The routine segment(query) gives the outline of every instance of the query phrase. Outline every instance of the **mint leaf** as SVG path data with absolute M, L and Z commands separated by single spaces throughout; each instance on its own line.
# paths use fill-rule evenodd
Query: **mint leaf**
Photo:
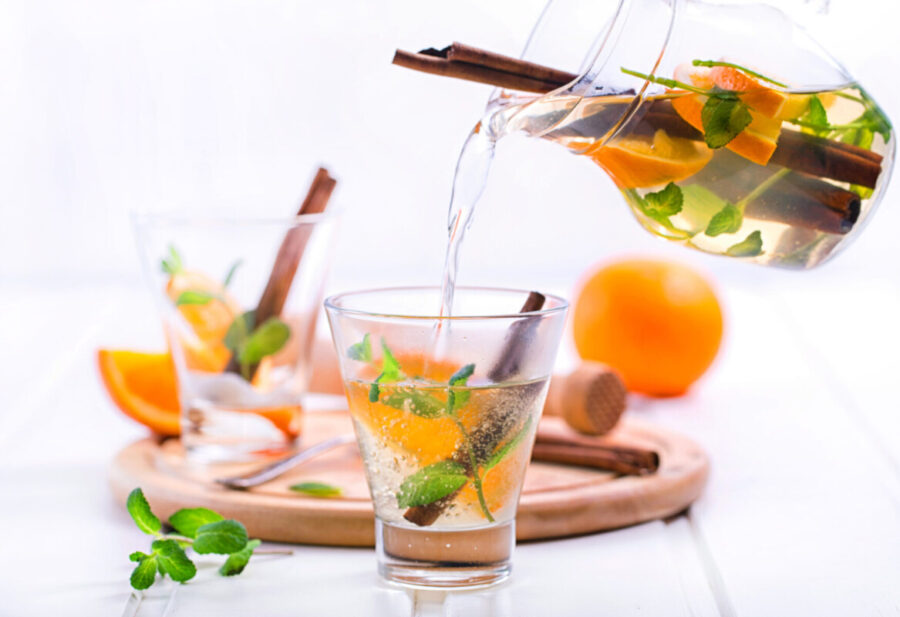
M 398 388 L 384 397 L 381 402 L 385 405 L 425 418 L 435 418 L 444 414 L 447 404 L 430 394 L 411 388 Z
M 453 493 L 462 487 L 468 480 L 465 467 L 460 463 L 453 461 L 442 461 L 425 467 L 406 478 L 402 483 L 396 496 L 399 508 L 404 508 L 427 505 L 443 498 Z
M 726 250 L 726 255 L 734 257 L 751 257 L 756 256 L 762 253 L 762 244 L 761 231 L 757 230 L 748 235 L 743 241 L 733 245 Z
M 169 539 L 164 539 L 160 540 L 155 540 L 152 545 L 153 552 L 157 562 L 157 567 L 161 574 L 167 574 L 174 580 L 178 582 L 184 582 L 193 578 L 196 574 L 196 567 L 187 556 L 184 550 L 175 540 Z
M 260 540 L 255 539 L 249 541 L 245 547 L 239 551 L 230 554 L 226 561 L 219 569 L 220 574 L 224 576 L 233 576 L 241 573 L 248 563 L 253 553 L 254 549 L 260 545 Z
M 228 287 L 232 281 L 237 270 L 242 264 L 244 260 L 238 259 L 232 264 L 227 272 L 225 277 L 223 280 L 223 287 Z
M 129 495 L 127 499 L 126 506 L 129 513 L 139 529 L 143 532 L 150 535 L 159 535 L 161 524 L 160 520 L 153 514 L 147 501 L 141 489 L 136 487 Z
M 465 365 L 456 371 L 451 377 L 449 381 L 449 386 L 466 385 L 467 380 L 473 375 L 475 368 L 475 363 L 471 363 Z
M 290 337 L 291 331 L 288 325 L 276 317 L 272 317 L 253 331 L 238 352 L 239 360 L 242 365 L 254 365 L 259 363 L 264 357 L 275 354 L 284 347 Z
M 733 140 L 738 134 L 752 122 L 752 117 L 746 104 L 734 95 L 716 94 L 710 96 L 701 111 L 701 120 L 703 128 L 705 141 L 709 147 L 715 149 L 723 147 Z
M 231 519 L 227 519 L 200 526 L 197 530 L 193 548 L 198 554 L 231 554 L 244 548 L 248 540 L 247 531 L 243 524 Z
M 347 352 L 348 357 L 351 359 L 364 362 L 372 362 L 373 357 L 372 352 L 370 337 L 369 333 L 366 333 L 361 342 L 351 345 Z
M 533 418 L 529 418 L 523 426 L 509 441 L 497 448 L 492 455 L 484 465 L 483 473 L 486 472 L 498 464 L 511 452 L 517 447 L 528 434 L 530 430 Z
M 224 345 L 234 354 L 238 353 L 255 327 L 255 310 L 250 310 L 235 317 L 232 323 L 229 327 L 223 340 Z
M 374 382 L 370 385 L 369 394 L 369 401 L 373 403 L 378 402 L 379 394 L 379 386 L 376 379 L 376 382 Z
M 328 484 L 317 482 L 304 482 L 289 486 L 291 490 L 315 497 L 324 498 L 336 497 L 341 495 L 341 489 L 337 487 Z
M 381 340 L 383 354 L 382 365 L 382 373 L 376 381 L 380 383 L 397 381 L 402 379 L 403 375 L 399 364 L 383 338 Z
M 677 214 L 682 211 L 683 203 L 683 194 L 681 188 L 671 181 L 662 190 L 646 194 L 643 199 L 646 203 L 647 208 L 655 213 L 656 215 L 668 217 Z
M 139 590 L 143 590 L 148 588 L 154 583 L 157 570 L 157 562 L 156 557 L 140 554 L 145 556 L 140 561 L 133 571 L 130 577 L 130 583 L 133 588 Z M 134 558 L 132 561 L 136 561 Z
M 189 538 L 195 538 L 199 527 L 211 523 L 225 519 L 219 514 L 211 510 L 204 508 L 186 508 L 176 511 L 169 519 L 169 523 L 181 534 Z
M 183 263 L 180 255 L 173 245 L 169 245 L 168 250 L 168 256 L 161 260 L 161 269 L 166 273 L 170 275 L 175 275 L 179 273 L 183 270 Z
M 180 293 L 175 303 L 176 306 L 189 305 L 203 305 L 207 304 L 211 301 L 218 298 L 217 294 L 207 292 L 198 290 L 187 290 Z
M 815 134 L 820 135 L 827 134 L 830 130 L 826 111 L 821 101 L 817 95 L 812 95 L 809 101 L 809 106 L 806 112 L 799 119 L 810 125 Z
M 138 562 L 145 559 L 152 557 L 147 554 L 140 551 L 134 551 L 129 556 L 129 560 L 133 562 Z
M 713 216 L 706 228 L 704 233 L 708 236 L 713 237 L 725 233 L 735 233 L 741 228 L 743 221 L 743 215 L 741 209 L 731 204 L 726 204 L 722 209 Z

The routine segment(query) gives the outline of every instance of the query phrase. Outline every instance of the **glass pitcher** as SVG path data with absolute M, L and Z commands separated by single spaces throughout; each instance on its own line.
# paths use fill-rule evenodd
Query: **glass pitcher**
M 550 140 L 591 159 L 611 176 L 643 228 L 656 235 L 702 251 L 774 266 L 809 269 L 831 257 L 859 233 L 882 196 L 890 176 L 894 151 L 893 131 L 887 118 L 861 86 L 819 45 L 783 12 L 768 5 L 720 5 L 690 0 L 551 0 L 533 31 L 521 59 L 570 72 L 572 79 L 546 94 L 535 95 L 497 88 L 490 98 L 486 114 L 465 148 L 492 152 L 495 140 L 515 131 Z M 463 150 L 453 196 L 478 198 L 461 175 L 479 175 L 468 169 Z M 451 230 L 464 212 L 455 199 L 451 209 Z

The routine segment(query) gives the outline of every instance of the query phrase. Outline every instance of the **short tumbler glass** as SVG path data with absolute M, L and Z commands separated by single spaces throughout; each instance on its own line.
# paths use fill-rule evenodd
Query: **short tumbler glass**
M 515 538 L 514 521 L 518 500 L 565 320 L 567 304 L 563 299 L 547 295 L 542 310 L 519 312 L 530 293 L 517 290 L 478 288 L 457 288 L 452 318 L 437 316 L 441 293 L 439 288 L 394 288 L 347 293 L 327 298 L 325 305 L 341 366 L 343 380 L 375 510 L 378 569 L 387 580 L 413 586 L 440 587 L 468 587 L 492 584 L 508 577 Z
M 164 330 L 175 367 L 181 410 L 181 437 L 190 463 L 229 463 L 261 460 L 295 450 L 300 433 L 301 410 L 310 375 L 310 352 L 321 303 L 335 224 L 334 217 L 328 213 L 280 218 L 260 218 L 164 214 L 136 215 L 135 226 L 148 281 L 161 309 Z M 284 253 L 302 256 L 294 273 Z M 258 306 L 266 288 L 269 301 L 265 308 Z M 257 308 L 265 314 L 257 320 Z M 276 274 L 274 264 L 281 264 Z

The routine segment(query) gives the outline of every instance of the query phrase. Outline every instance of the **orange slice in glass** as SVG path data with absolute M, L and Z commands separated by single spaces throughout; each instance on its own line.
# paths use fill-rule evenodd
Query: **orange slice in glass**
M 713 151 L 701 142 L 669 136 L 664 130 L 659 130 L 651 137 L 634 135 L 617 139 L 603 146 L 588 148 L 583 154 L 591 158 L 608 172 L 620 188 L 643 188 L 661 185 L 686 179 L 701 170 L 712 159 Z

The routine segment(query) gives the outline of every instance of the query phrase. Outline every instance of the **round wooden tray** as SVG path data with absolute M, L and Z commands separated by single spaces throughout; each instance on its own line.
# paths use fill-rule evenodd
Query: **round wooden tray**
M 331 451 L 251 491 L 230 491 L 210 481 L 212 476 L 232 475 L 234 468 L 193 468 L 185 461 L 179 439 L 160 441 L 150 438 L 132 443 L 117 454 L 112 464 L 110 479 L 115 498 L 123 504 L 132 488 L 141 487 L 156 514 L 165 519 L 182 507 L 207 507 L 243 522 L 251 536 L 271 541 L 344 546 L 372 546 L 374 542 L 374 515 L 359 453 L 353 444 Z M 688 507 L 701 493 L 708 474 L 708 460 L 704 451 L 694 442 L 669 430 L 626 419 L 616 429 L 617 440 L 658 450 L 661 461 L 657 474 L 641 477 L 623 477 L 592 469 L 533 462 L 528 469 L 517 513 L 516 531 L 518 540 L 545 539 L 612 529 L 673 515 Z M 307 413 L 304 428 L 304 441 L 309 445 L 338 434 L 352 433 L 352 426 L 347 412 Z M 322 481 L 341 487 L 344 494 L 339 498 L 321 499 L 303 496 L 289 490 L 289 485 L 308 480 Z M 542 423 L 562 422 L 557 418 L 547 418 Z

